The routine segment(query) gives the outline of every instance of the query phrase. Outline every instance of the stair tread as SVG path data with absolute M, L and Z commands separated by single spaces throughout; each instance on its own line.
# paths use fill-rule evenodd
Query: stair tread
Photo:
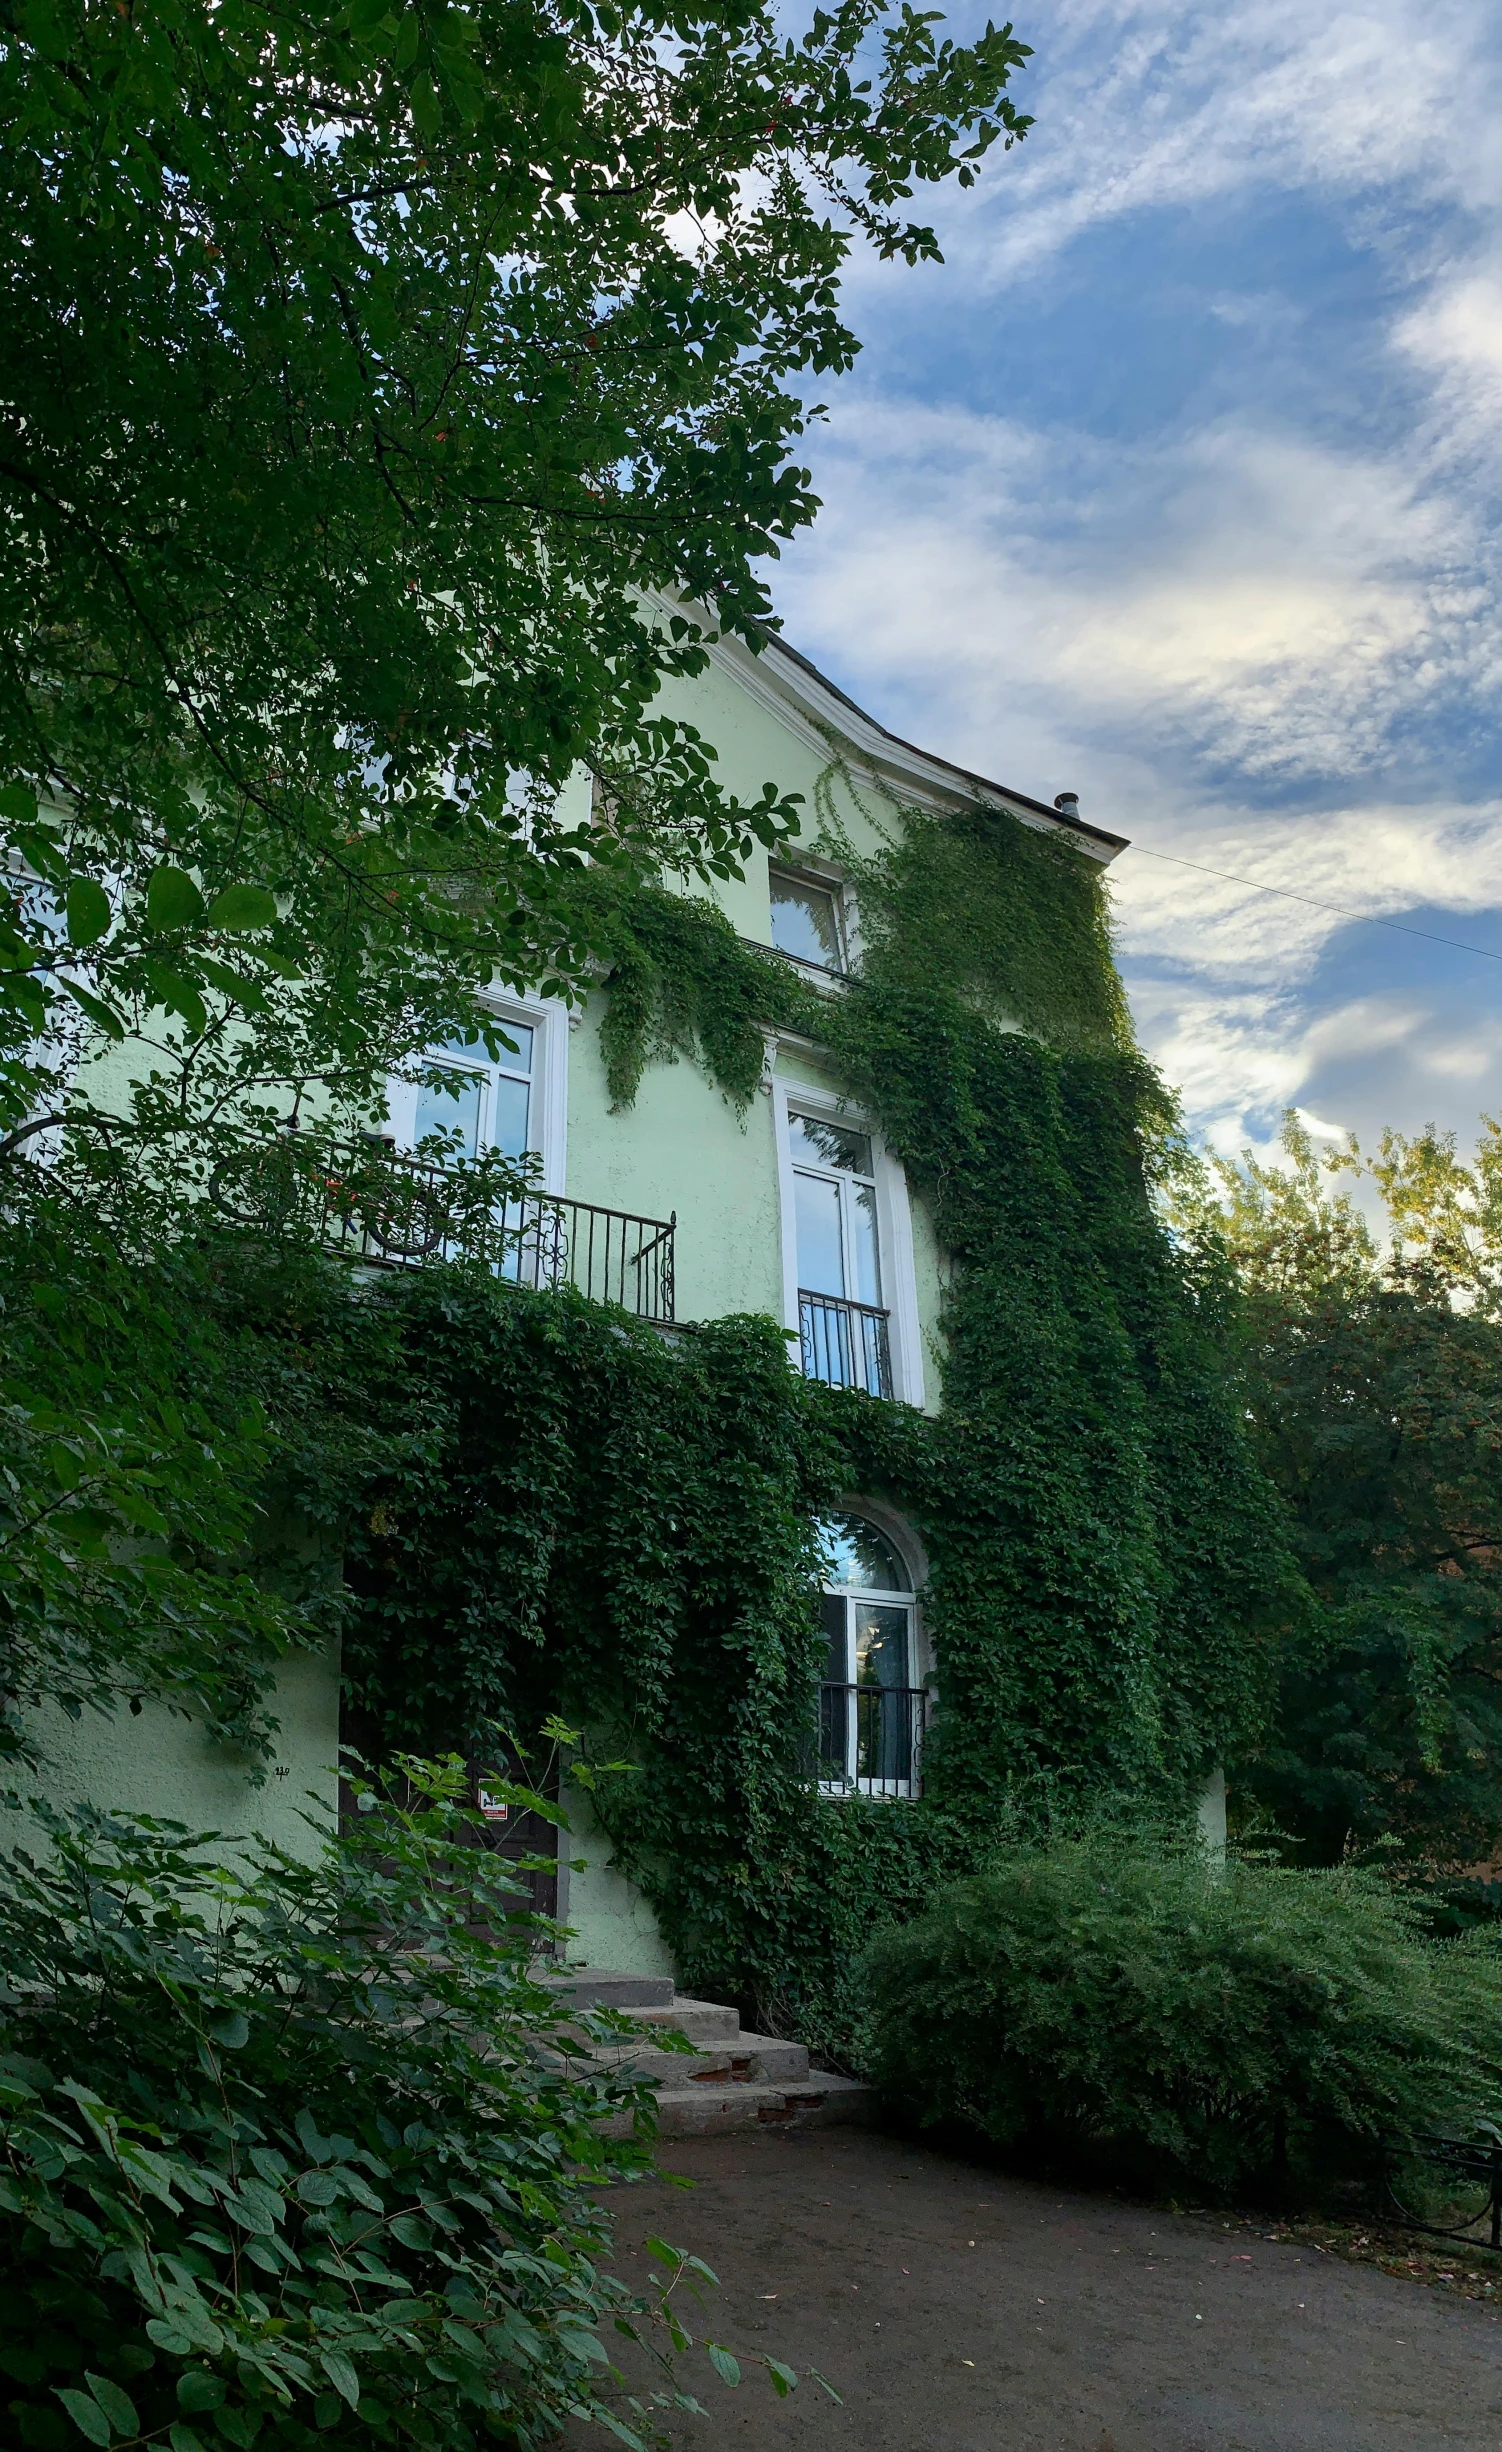
M 752 2081 L 751 2085 L 738 2084 L 724 2086 L 723 2091 L 738 2098 L 750 2094 L 762 2094 L 772 2097 L 840 2094 L 874 2095 L 875 2090 L 864 2081 L 829 2072 L 810 2072 L 806 2077 Z M 712 2084 L 691 2083 L 683 2086 L 663 2086 L 658 2089 L 658 2105 L 673 2101 L 701 2100 L 716 2091 Z

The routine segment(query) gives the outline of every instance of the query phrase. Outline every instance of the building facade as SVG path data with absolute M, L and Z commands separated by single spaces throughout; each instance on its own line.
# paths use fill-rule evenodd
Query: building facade
M 612 1102 L 602 1041 L 603 996 L 576 1004 L 497 989 L 488 1000 L 509 1042 L 493 1060 L 477 1047 L 432 1050 L 443 1084 L 392 1083 L 385 1135 L 397 1163 L 440 1126 L 470 1158 L 492 1149 L 533 1162 L 539 1197 L 520 1217 L 500 1272 L 537 1286 L 571 1283 L 664 1328 L 751 1312 L 776 1320 L 805 1375 L 930 1412 L 937 1410 L 945 1261 L 930 1212 L 868 1114 L 851 1098 L 816 1035 L 766 1028 L 760 1088 L 743 1113 L 691 1062 L 649 1064 L 629 1108 Z M 783 954 L 816 997 L 838 999 L 863 958 L 860 896 L 837 847 L 873 859 L 912 807 L 937 817 L 993 807 L 1106 863 L 1125 845 L 1082 819 L 1071 795 L 1039 800 L 955 767 L 890 735 L 791 650 L 773 641 L 759 657 L 730 638 L 714 645 L 707 673 L 664 690 L 663 711 L 689 719 L 718 752 L 718 780 L 749 800 L 769 781 L 804 798 L 803 841 L 775 857 L 756 851 L 738 881 L 677 886 L 714 899 L 741 940 Z M 941 1668 L 925 1638 L 922 1603 L 927 1561 L 914 1528 L 856 1492 L 826 1527 L 824 1617 L 829 1649 L 817 1730 L 820 1773 L 827 1787 L 910 1797 L 920 1786 L 923 1724 Z M 339 1726 L 338 1663 L 302 1660 L 287 1668 L 277 1703 L 282 1735 L 271 1777 L 258 1789 L 190 1723 L 149 1706 L 132 1721 L 93 1719 L 43 1732 L 59 1790 L 233 1831 L 253 1825 L 297 1848 L 307 1843 L 303 1812 L 333 1810 Z M 580 1795 L 565 1798 L 586 1869 L 563 1879 L 557 1906 L 589 1963 L 643 1973 L 673 1973 L 650 1907 L 616 1869 Z M 443 1246 L 410 1231 L 366 1255 L 419 1265 Z M 587 778 L 569 787 L 586 814 Z

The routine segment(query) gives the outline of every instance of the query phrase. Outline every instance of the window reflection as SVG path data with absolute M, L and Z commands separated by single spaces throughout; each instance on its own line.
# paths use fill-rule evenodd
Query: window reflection
M 440 1082 L 420 1085 L 416 1103 L 415 1138 L 419 1143 L 437 1132 L 447 1136 L 449 1153 L 477 1157 L 480 1142 L 483 1076 L 445 1065 Z M 460 1136 L 457 1147 L 452 1137 L 456 1130 Z
M 838 896 L 834 888 L 774 870 L 770 877 L 771 899 L 771 938 L 774 946 L 795 958 L 831 970 L 844 969 Z
M 534 1145 L 532 1106 L 535 1031 L 531 1025 L 496 1016 L 498 1058 L 489 1063 L 482 1042 L 451 1039 L 431 1053 L 437 1077 L 418 1086 L 412 1134 L 416 1143 L 436 1134 L 445 1135 L 448 1156 L 475 1159 L 489 1146 L 518 1161 Z
M 912 1593 L 911 1579 L 890 1539 L 866 1518 L 842 1513 L 819 1519 L 817 1526 L 826 1587 L 906 1595 Z
M 871 1136 L 858 1130 L 818 1117 L 789 1110 L 790 1147 L 794 1163 L 805 1162 L 819 1167 L 869 1176 L 873 1173 Z
M 823 1570 L 822 1620 L 826 1661 L 820 1688 L 817 1749 L 821 1780 L 837 1790 L 908 1796 L 917 1794 L 928 1698 L 917 1681 L 915 1601 L 908 1572 L 888 1536 L 863 1516 L 843 1512 L 819 1520 L 817 1527 Z

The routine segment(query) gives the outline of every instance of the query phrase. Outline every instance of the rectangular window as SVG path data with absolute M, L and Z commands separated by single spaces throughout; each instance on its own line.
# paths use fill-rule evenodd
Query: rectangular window
M 449 1142 L 449 1155 L 474 1158 L 491 1146 L 515 1160 L 536 1146 L 532 1131 L 534 1028 L 506 1017 L 499 1025 L 511 1047 L 500 1045 L 497 1061 L 490 1061 L 482 1044 L 451 1041 L 433 1052 L 429 1061 L 442 1068 L 442 1077 L 417 1087 L 412 1136 L 415 1145 L 434 1133 L 460 1134 L 459 1143 Z
M 888 1318 L 882 1299 L 883 1285 L 873 1148 L 868 1133 L 791 1108 L 788 1115 L 798 1282 L 799 1322 L 804 1374 L 833 1385 L 859 1387 L 883 1397 L 892 1395 Z
M 831 972 L 842 972 L 847 968 L 840 894 L 837 887 L 775 869 L 770 872 L 772 943 L 776 948 L 798 960 Z

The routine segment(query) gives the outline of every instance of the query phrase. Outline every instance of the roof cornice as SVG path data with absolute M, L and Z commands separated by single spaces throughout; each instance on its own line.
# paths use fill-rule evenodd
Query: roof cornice
M 1047 803 L 933 755 L 887 730 L 779 635 L 767 632 L 759 654 L 735 633 L 720 632 L 709 646 L 710 656 L 744 688 L 814 746 L 828 752 L 830 733 L 836 733 L 855 754 L 856 767 L 873 786 L 901 789 L 902 795 L 940 813 L 981 804 L 1002 808 L 1037 830 L 1067 833 L 1084 852 L 1104 865 L 1126 848 L 1128 840 L 1077 817 L 1068 819 Z

